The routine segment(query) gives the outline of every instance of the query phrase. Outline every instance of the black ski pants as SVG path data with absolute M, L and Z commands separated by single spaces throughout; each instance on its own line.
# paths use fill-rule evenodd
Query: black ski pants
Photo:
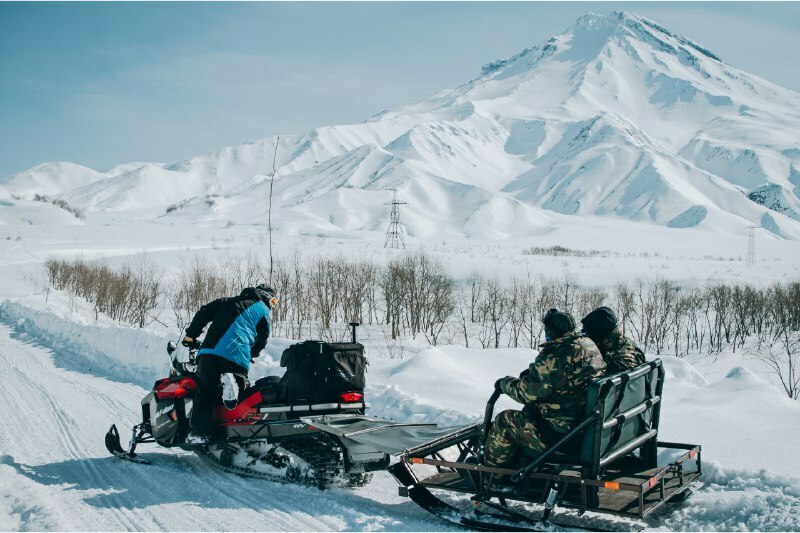
M 237 376 L 237 382 L 247 384 L 247 370 L 239 365 L 223 357 L 211 354 L 204 354 L 197 357 L 197 370 L 196 374 L 198 387 L 195 391 L 191 416 L 191 429 L 193 433 L 202 434 L 214 434 L 218 427 L 212 420 L 212 412 L 214 408 L 222 404 L 222 396 L 220 376 L 226 373 L 231 373 Z

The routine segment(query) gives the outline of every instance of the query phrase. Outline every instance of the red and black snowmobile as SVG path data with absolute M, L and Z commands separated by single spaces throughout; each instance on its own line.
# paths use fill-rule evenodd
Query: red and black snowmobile
M 322 488 L 334 483 L 355 486 L 368 482 L 373 471 L 386 469 L 390 460 L 389 455 L 375 448 L 349 439 L 347 428 L 372 430 L 400 426 L 427 426 L 431 424 L 400 424 L 364 415 L 367 404 L 364 397 L 366 360 L 363 345 L 356 342 L 354 325 L 351 343 L 330 343 L 307 341 L 290 346 L 283 353 L 280 365 L 287 368 L 285 376 L 267 376 L 242 389 L 234 406 L 228 410 L 223 404 L 214 409 L 212 418 L 218 425 L 219 437 L 209 441 L 189 437 L 193 394 L 197 386 L 193 353 L 188 362 L 176 362 L 174 343 L 167 347 L 173 361 L 169 377 L 156 381 L 141 403 L 143 421 L 133 427 L 128 451 L 122 448 L 116 426 L 112 425 L 105 438 L 106 448 L 116 456 L 139 463 L 150 463 L 136 453 L 137 446 L 146 443 L 189 450 L 224 470 L 252 476 L 312 484 Z

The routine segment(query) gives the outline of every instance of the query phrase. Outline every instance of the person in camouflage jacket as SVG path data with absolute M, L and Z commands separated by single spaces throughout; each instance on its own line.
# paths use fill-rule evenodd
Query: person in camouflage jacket
M 606 373 L 609 375 L 615 373 L 633 369 L 645 363 L 645 359 L 643 351 L 637 347 L 633 341 L 624 336 L 618 327 L 618 321 L 615 312 L 607 307 L 599 307 L 582 319 L 583 331 L 593 340 L 600 350 L 607 365 Z
M 543 318 L 547 342 L 540 345 L 541 351 L 527 371 L 523 371 L 519 379 L 510 376 L 499 379 L 495 386 L 516 401 L 526 405 L 522 411 L 512 410 L 503 411 L 496 417 L 485 444 L 484 462 L 489 465 L 501 466 L 513 463 L 520 447 L 528 448 L 536 452 L 544 451 L 579 422 L 584 417 L 586 389 L 590 380 L 603 375 L 606 366 L 598 349 L 590 339 L 575 331 L 575 319 L 569 314 L 551 308 Z

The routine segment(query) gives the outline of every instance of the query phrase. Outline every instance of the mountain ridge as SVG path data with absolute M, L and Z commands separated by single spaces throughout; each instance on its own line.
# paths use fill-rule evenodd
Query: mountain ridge
M 302 206 L 328 196 L 331 206 L 318 206 L 320 219 L 335 220 L 343 205 L 367 205 L 368 214 L 348 219 L 347 229 L 378 228 L 387 218 L 384 189 L 397 187 L 415 205 L 433 206 L 424 195 L 435 195 L 445 211 L 457 212 L 457 196 L 467 187 L 481 199 L 463 206 L 489 226 L 484 233 L 515 235 L 552 223 L 560 216 L 608 216 L 672 227 L 697 227 L 711 231 L 740 232 L 743 226 L 768 220 L 769 231 L 780 237 L 800 239 L 800 143 L 800 95 L 732 67 L 707 48 L 648 19 L 625 11 L 604 15 L 585 14 L 562 33 L 510 57 L 485 64 L 478 78 L 420 101 L 379 113 L 358 124 L 320 127 L 305 133 L 280 137 L 275 183 L 279 209 L 304 211 Z M 187 201 L 202 204 L 204 195 L 217 195 L 256 212 L 238 215 L 232 206 L 224 215 L 256 220 L 266 209 L 242 197 L 269 185 L 276 135 L 171 164 L 145 164 L 111 176 L 86 172 L 63 183 L 49 183 L 47 169 L 38 169 L 33 185 L 88 210 L 143 210 L 162 217 L 166 205 Z M 476 215 L 501 204 L 514 211 L 516 203 L 536 224 L 521 223 L 521 230 L 491 228 L 492 220 Z M 19 194 L 34 194 L 23 186 L 30 170 L 0 180 L 0 187 Z M 428 211 L 409 206 L 410 214 L 435 224 L 448 223 Z M 473 235 L 466 222 L 470 217 L 455 216 L 450 231 Z M 208 218 L 224 216 L 209 205 Z M 65 187 L 81 180 L 88 182 L 78 187 Z M 157 195 L 141 192 L 158 187 Z

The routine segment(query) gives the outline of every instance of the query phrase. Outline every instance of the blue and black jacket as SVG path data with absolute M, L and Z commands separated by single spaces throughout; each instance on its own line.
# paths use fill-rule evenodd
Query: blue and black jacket
M 270 319 L 269 294 L 254 288 L 245 288 L 239 296 L 217 299 L 201 307 L 186 330 L 186 336 L 194 339 L 198 337 L 209 322 L 212 324 L 204 339 L 198 355 L 211 354 L 227 359 L 248 371 L 251 359 L 256 358 L 265 347 L 270 333 Z

